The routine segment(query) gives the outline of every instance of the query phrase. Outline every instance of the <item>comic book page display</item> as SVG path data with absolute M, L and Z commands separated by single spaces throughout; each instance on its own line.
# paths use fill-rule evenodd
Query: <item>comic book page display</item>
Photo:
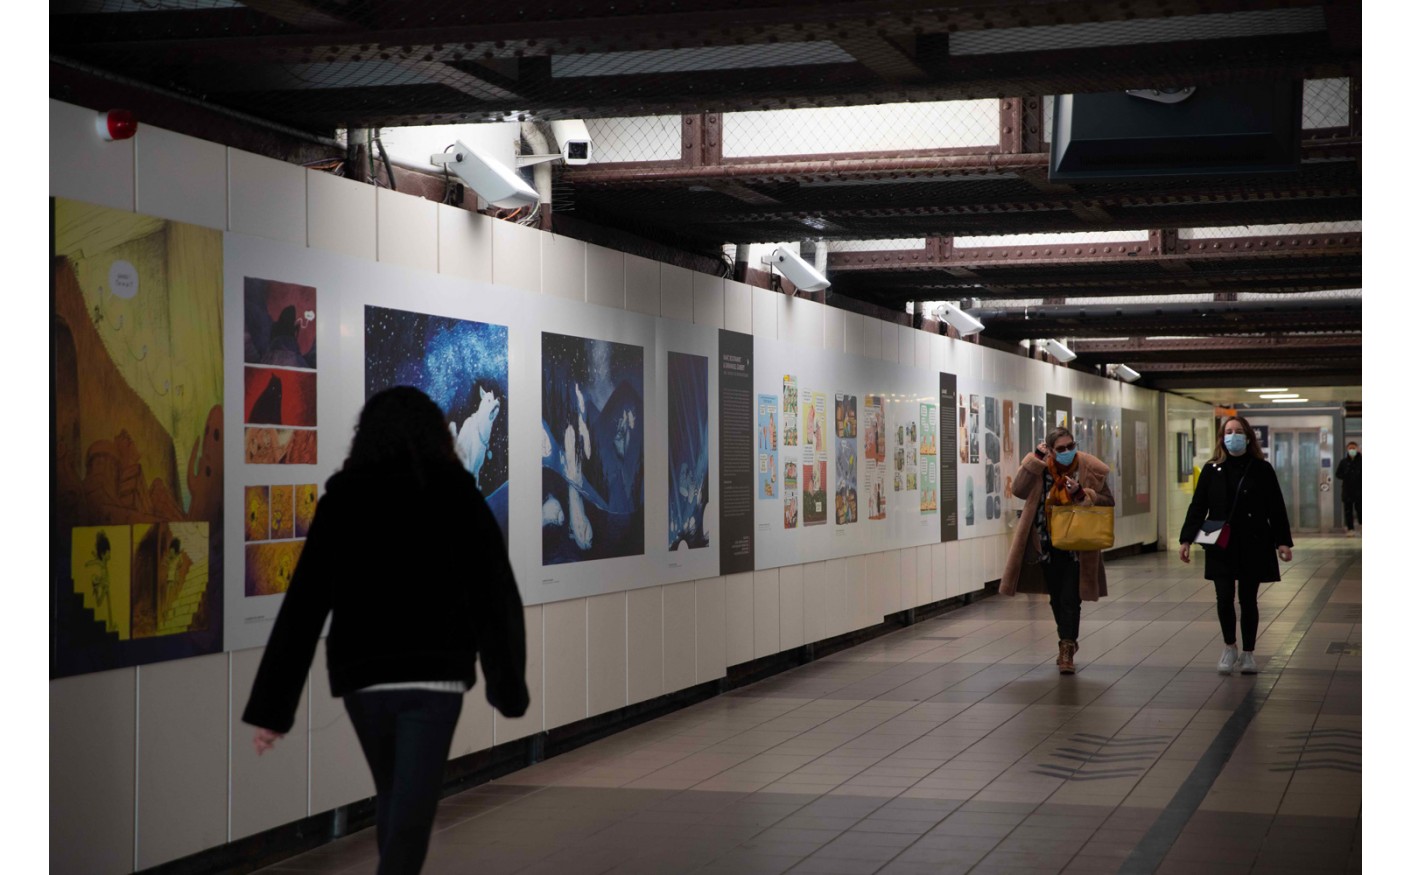
M 317 460 L 317 339 L 318 294 L 316 288 L 295 283 L 246 276 L 244 280 L 243 330 L 246 398 L 245 461 L 251 464 L 315 464 Z
M 857 396 L 838 393 L 834 397 L 834 417 L 836 441 L 834 506 L 835 510 L 835 521 L 839 526 L 858 522 L 858 472 L 857 443 L 858 423 Z
M 863 453 L 864 481 L 867 498 L 867 517 L 871 520 L 885 520 L 887 513 L 888 475 L 887 447 L 888 443 L 885 400 L 881 395 L 869 394 L 864 397 L 863 416 Z M 898 449 L 902 445 L 895 443 Z
M 221 232 L 62 199 L 51 200 L 53 250 L 51 331 L 54 489 L 51 494 L 51 678 L 218 652 L 223 644 L 224 342 L 222 331 L 223 270 Z
M 926 515 L 935 514 L 938 508 L 938 470 L 937 457 L 938 435 L 938 408 L 937 404 L 921 402 L 920 407 L 920 416 L 918 432 L 918 473 L 921 513 Z
M 782 442 L 784 449 L 780 460 L 784 471 L 783 496 L 783 520 L 785 529 L 795 529 L 800 523 L 800 498 L 799 480 L 802 473 L 801 455 L 799 451 L 801 441 L 800 428 L 800 408 L 798 382 L 796 375 L 785 375 L 783 379 L 782 408 L 783 435 Z
M 903 427 L 898 430 L 904 450 L 903 468 L 906 491 L 918 491 L 918 429 L 916 421 L 913 420 L 905 423 Z
M 1018 511 L 1021 511 L 1021 502 L 1015 501 L 1012 490 L 1013 482 L 1021 458 L 1020 429 L 1020 405 L 1011 398 L 1002 398 L 1000 404 L 1000 451 L 999 476 L 1001 487 L 999 498 L 1000 507 L 1007 525 L 1011 527 L 1017 524 Z
M 805 391 L 803 412 L 804 424 L 803 471 L 803 525 L 808 526 L 822 525 L 828 521 L 827 504 L 827 433 L 832 427 L 828 409 L 830 405 L 828 397 L 824 392 Z
M 509 534 L 509 491 L 510 447 L 508 437 L 509 394 L 508 361 L 509 330 L 505 326 L 367 305 L 364 309 L 364 399 L 392 386 L 405 385 L 421 389 L 445 412 L 459 457 L 473 476 L 507 541 Z
M 774 395 L 759 395 L 757 399 L 757 498 L 765 500 L 773 500 L 779 498 L 779 410 L 778 397 Z

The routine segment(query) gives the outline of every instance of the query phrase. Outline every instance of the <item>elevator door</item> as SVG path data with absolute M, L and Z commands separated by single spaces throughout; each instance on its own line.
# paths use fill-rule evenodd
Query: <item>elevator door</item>
M 1315 428 L 1273 430 L 1270 437 L 1273 464 L 1277 473 L 1292 529 L 1296 532 L 1317 532 L 1323 529 L 1322 496 L 1321 483 L 1322 479 L 1319 429 Z

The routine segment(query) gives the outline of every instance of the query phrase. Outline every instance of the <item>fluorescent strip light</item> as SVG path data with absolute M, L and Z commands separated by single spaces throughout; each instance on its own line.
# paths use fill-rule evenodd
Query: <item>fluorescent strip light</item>
M 1288 391 L 1286 387 L 1274 387 L 1270 388 L 1253 388 L 1245 390 L 1249 393 L 1278 392 L 1286 392 Z
M 1286 393 L 1284 394 L 1275 393 L 1271 394 L 1261 394 L 1259 397 L 1263 399 L 1286 399 L 1297 398 L 1301 396 L 1296 393 Z
M 1285 398 L 1281 399 L 1273 399 L 1271 403 L 1306 403 L 1310 400 L 1306 398 Z

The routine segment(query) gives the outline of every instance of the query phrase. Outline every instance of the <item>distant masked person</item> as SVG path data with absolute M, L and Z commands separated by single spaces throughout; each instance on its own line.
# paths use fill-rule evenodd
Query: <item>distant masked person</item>
M 375 782 L 379 875 L 419 873 L 426 854 L 446 761 L 466 690 L 475 683 L 477 654 L 481 663 L 487 702 L 508 718 L 523 716 L 529 704 L 523 608 L 499 526 L 457 454 L 444 414 L 427 395 L 401 385 L 373 395 L 362 410 L 348 458 L 328 482 L 260 664 L 242 720 L 256 727 L 253 746 L 261 755 L 291 728 L 324 622 L 331 612 L 326 660 L 332 694 L 343 699 Z
M 1361 505 L 1362 500 L 1361 485 L 1362 460 L 1357 442 L 1348 442 L 1346 454 L 1339 463 L 1334 476 L 1342 482 L 1342 500 L 1346 533 L 1347 537 L 1355 537 L 1356 529 L 1360 524 L 1362 512 Z
M 1109 467 L 1097 457 L 1077 450 L 1076 442 L 1068 428 L 1060 427 L 1051 431 L 1035 450 L 1024 457 L 1012 482 L 1012 494 L 1024 502 L 999 588 L 1000 594 L 1013 595 L 1017 592 L 1048 594 L 1059 638 L 1056 664 L 1061 674 L 1074 674 L 1082 601 L 1095 601 L 1108 594 L 1101 550 L 1071 552 L 1053 547 L 1050 524 L 1051 509 L 1056 505 L 1115 506 L 1107 479 Z
M 1293 541 L 1283 496 L 1275 470 L 1265 458 L 1254 430 L 1242 416 L 1233 416 L 1223 423 L 1213 459 L 1204 464 L 1180 534 L 1180 560 L 1189 563 L 1191 547 L 1206 521 L 1222 522 L 1228 526 L 1228 546 L 1206 546 L 1204 577 L 1215 584 L 1217 611 L 1225 647 L 1216 666 L 1219 674 L 1230 674 L 1236 666 L 1245 675 L 1259 671 L 1254 655 L 1259 619 L 1257 602 L 1258 584 L 1281 580 L 1278 561 L 1291 561 Z M 1235 637 L 1236 622 L 1243 641 L 1242 654 Z M 1234 604 L 1236 588 L 1239 606 L 1237 619 Z

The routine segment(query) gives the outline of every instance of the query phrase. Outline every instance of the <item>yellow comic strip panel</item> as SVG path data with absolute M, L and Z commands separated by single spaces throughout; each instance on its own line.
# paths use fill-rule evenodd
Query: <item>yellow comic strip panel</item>
M 245 429 L 245 462 L 252 464 L 317 464 L 317 431 L 312 429 L 282 429 L 257 427 Z
M 209 626 L 210 572 L 209 524 L 204 521 L 133 525 L 132 582 L 132 638 L 159 637 L 206 630 Z
M 288 539 L 294 537 L 294 487 L 290 485 L 275 485 L 269 487 L 270 493 L 270 538 L 275 539 Z
M 101 630 L 101 634 L 127 641 L 131 636 L 131 620 L 130 615 L 131 589 L 130 584 L 132 539 L 130 526 L 124 525 L 72 528 L 71 577 L 75 594 L 82 598 L 83 607 L 90 612 L 95 630 Z
M 245 542 L 269 540 L 270 527 L 269 518 L 270 496 L 268 486 L 246 486 L 245 491 Z
M 246 545 L 245 582 L 245 593 L 247 597 L 278 594 L 286 592 L 304 546 L 304 541 L 285 541 Z
M 295 524 L 294 531 L 295 537 L 303 538 L 307 537 L 317 505 L 319 488 L 317 484 L 302 484 L 295 487 Z

